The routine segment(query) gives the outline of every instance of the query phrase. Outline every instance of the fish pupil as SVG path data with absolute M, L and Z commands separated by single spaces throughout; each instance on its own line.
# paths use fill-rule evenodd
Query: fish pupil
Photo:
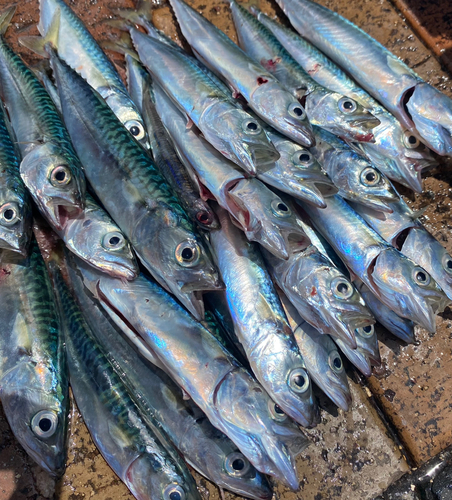
M 5 219 L 9 221 L 13 219 L 14 215 L 14 211 L 11 209 L 6 209 L 3 215 Z
M 338 357 L 334 358 L 333 362 L 334 366 L 336 369 L 340 369 L 342 366 L 342 362 L 340 358 L 341 357 Z
M 283 212 L 287 212 L 288 211 L 288 207 L 284 204 L 283 203 L 279 203 L 278 205 L 278 209 Z
M 363 326 L 363 331 L 366 333 L 370 333 L 372 329 L 372 327 L 370 326 L 365 326 L 364 328 Z
M 134 136 L 138 136 L 140 132 L 139 128 L 136 126 L 132 126 L 130 129 L 130 133 Z
M 120 242 L 120 238 L 116 236 L 113 236 L 109 241 L 110 245 L 115 246 Z
M 278 414 L 284 414 L 284 413 L 281 408 L 277 405 L 275 403 L 274 408 L 275 412 Z
M 337 291 L 342 294 L 346 294 L 348 291 L 348 285 L 344 283 L 339 283 L 337 286 Z
M 193 257 L 193 250 L 189 248 L 186 248 L 182 251 L 181 255 L 184 260 L 191 260 Z
M 294 107 L 293 110 L 294 114 L 298 116 L 302 116 L 303 115 L 303 111 L 298 107 Z
M 446 266 L 448 269 L 452 269 L 452 260 L 449 259 L 448 261 L 447 259 Z
M 50 419 L 48 418 L 42 418 L 39 422 L 39 427 L 42 432 L 47 432 L 51 429 L 52 423 Z
M 309 161 L 310 159 L 310 155 L 306 153 L 301 153 L 299 157 L 299 161 L 304 163 Z
M 305 383 L 305 379 L 302 375 L 298 375 L 293 378 L 294 383 L 299 387 L 303 387 L 303 386 Z
M 417 138 L 413 135 L 411 135 L 410 137 L 409 135 L 408 142 L 411 144 L 416 144 L 417 140 Z
M 256 131 L 258 127 L 258 125 L 254 122 L 249 122 L 247 125 L 247 127 L 249 130 Z
M 353 109 L 354 106 L 352 102 L 350 101 L 344 101 L 343 106 L 345 109 L 349 110 Z
M 202 213 L 198 214 L 197 219 L 202 223 L 207 223 L 209 220 L 208 214 L 205 212 L 200 212 Z
M 170 493 L 169 498 L 171 500 L 181 500 L 181 494 L 179 492 L 175 491 Z
M 60 182 L 64 181 L 66 177 L 66 174 L 62 169 L 55 174 L 55 179 Z
M 245 466 L 245 464 L 243 460 L 238 458 L 232 462 L 232 466 L 234 470 L 239 471 L 243 470 Z
M 418 281 L 422 283 L 426 281 L 427 279 L 426 274 L 420 271 L 416 275 L 417 282 Z
M 376 176 L 374 172 L 370 172 L 366 174 L 366 180 L 370 182 L 371 182 L 375 181 L 376 177 Z

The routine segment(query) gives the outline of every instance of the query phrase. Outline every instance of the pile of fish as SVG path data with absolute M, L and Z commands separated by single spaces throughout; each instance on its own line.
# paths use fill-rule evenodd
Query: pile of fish
M 14 434 L 30 455 L 50 473 L 59 476 L 65 468 L 69 383 L 93 440 L 111 467 L 138 499 L 188 500 L 200 498 L 187 464 L 220 487 L 250 498 L 269 499 L 273 495 L 267 474 L 297 490 L 295 458 L 309 443 L 299 428 L 317 425 L 319 414 L 312 382 L 345 412 L 352 404 L 342 354 L 366 376 L 381 361 L 374 325 L 377 320 L 403 342 L 413 342 L 415 324 L 435 332 L 435 316 L 452 300 L 452 258 L 398 194 L 393 181 L 421 193 L 423 171 L 436 165 L 433 153 L 452 156 L 452 101 L 422 79 L 363 31 L 333 12 L 308 0 L 277 0 L 297 32 L 280 24 L 253 7 L 249 10 L 230 0 L 240 47 L 182 0 L 169 0 L 191 52 L 187 52 L 152 25 L 146 4 L 137 10 L 118 10 L 115 22 L 125 35 L 104 45 L 125 54 L 128 89 L 92 35 L 62 0 L 40 0 L 40 37 L 23 37 L 20 42 L 45 58 L 36 68 L 28 68 L 3 37 L 15 11 L 11 7 L 0 15 L 0 197 L 0 299 L 2 303 L 0 349 L 0 399 Z M 41 217 L 66 245 L 64 253 L 44 244 Z

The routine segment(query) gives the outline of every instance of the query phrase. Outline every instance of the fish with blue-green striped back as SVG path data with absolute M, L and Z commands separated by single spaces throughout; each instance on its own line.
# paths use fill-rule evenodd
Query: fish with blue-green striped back
M 55 50 L 48 48 L 61 100 L 63 115 L 77 151 L 84 166 L 87 178 L 105 208 L 129 240 L 142 263 L 159 283 L 174 294 L 197 318 L 203 318 L 203 304 L 199 292 L 218 289 L 222 287 L 217 271 L 212 263 L 208 249 L 155 165 L 146 152 L 131 136 L 99 94 L 79 75 L 58 57 Z
M 7 9 L 0 14 L 0 93 L 7 109 L 21 154 L 20 174 L 25 184 L 30 190 L 39 209 L 56 229 L 62 229 L 66 212 L 79 213 L 84 207 L 85 181 L 81 165 L 72 145 L 69 135 L 57 110 L 50 97 L 35 75 L 25 64 L 20 57 L 11 50 L 3 36 L 15 12 L 14 6 Z
M 0 251 L 0 301 L 2 305 L 0 317 L 0 399 L 6 416 L 16 438 L 34 460 L 44 469 L 52 475 L 60 476 L 65 468 L 66 450 L 68 399 L 68 380 L 62 336 L 58 314 L 50 280 L 42 257 L 36 241 L 33 236 L 29 256 L 25 258 L 17 253 L 6 250 Z

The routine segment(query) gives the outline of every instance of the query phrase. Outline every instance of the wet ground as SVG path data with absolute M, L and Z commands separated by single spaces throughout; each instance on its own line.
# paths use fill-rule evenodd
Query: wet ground
M 383 366 L 376 375 L 365 381 L 350 372 L 354 402 L 352 410 L 346 413 L 330 405 L 322 397 L 322 423 L 314 430 L 308 431 L 313 443 L 298 459 L 297 464 L 301 485 L 300 492 L 291 492 L 275 484 L 275 498 L 287 500 L 327 500 L 331 499 L 366 500 L 376 497 L 411 468 L 419 466 L 452 444 L 452 309 L 447 309 L 438 319 L 438 329 L 434 336 L 420 329 L 416 332 L 420 345 L 404 346 L 381 330 L 380 335 Z M 447 65 L 451 60 L 452 32 L 452 4 L 444 1 L 394 0 L 394 4 L 386 0 L 321 0 L 324 4 L 353 21 L 390 49 L 428 81 L 452 97 L 452 89 L 449 74 L 442 70 L 436 55 Z M 4 416 L 0 410 L 0 500 L 78 500 L 94 498 L 98 500 L 132 500 L 132 496 L 107 465 L 95 447 L 75 406 L 71 414 L 71 434 L 67 469 L 63 478 L 56 483 L 30 460 L 12 436 Z M 442 162 L 440 167 L 426 175 L 424 194 L 415 196 L 405 191 L 407 201 L 416 209 L 426 208 L 423 218 L 429 230 L 452 252 L 452 226 L 450 215 L 452 196 L 451 162 Z M 95 0 L 81 0 L 70 4 L 99 41 L 119 35 L 104 22 L 113 16 L 107 6 L 132 7 L 131 1 Z M 38 0 L 22 0 L 6 37 L 28 62 L 36 61 L 31 54 L 17 44 L 17 36 L 37 34 Z M 227 5 L 220 0 L 195 0 L 190 3 L 235 40 L 235 32 Z M 396 495 L 390 491 L 384 496 L 385 500 L 396 498 L 417 499 L 452 498 L 434 492 L 429 479 L 428 491 L 411 477 L 400 480 L 409 493 Z M 169 8 L 164 6 L 155 10 L 154 23 L 178 41 L 181 37 Z M 204 500 L 217 500 L 221 496 L 215 487 L 195 474 Z M 275 3 L 267 0 L 255 1 L 268 14 L 283 17 Z M 120 70 L 124 65 L 120 55 L 109 53 Z M 447 473 L 436 482 L 450 484 Z M 225 499 L 230 500 L 235 496 L 225 492 Z M 7 6 L 10 2 L 0 1 L 0 5 Z

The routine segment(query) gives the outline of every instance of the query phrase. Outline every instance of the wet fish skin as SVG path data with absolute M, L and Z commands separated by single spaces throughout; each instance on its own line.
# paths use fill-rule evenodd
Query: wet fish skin
M 308 372 L 311 378 L 332 401 L 344 411 L 348 411 L 352 402 L 352 398 L 342 360 L 335 344 L 328 335 L 324 335 L 320 333 L 308 323 L 304 321 L 286 296 L 281 292 L 279 295 L 301 353 L 305 362 Z
M 29 195 L 21 178 L 19 170 L 20 159 L 18 150 L 15 146 L 13 132 L 3 105 L 0 101 L 0 248 L 17 252 L 26 256 L 31 236 L 31 227 L 32 211 Z
M 124 283 L 101 274 L 81 263 L 80 268 L 85 284 L 116 323 L 124 323 L 121 318 L 127 318 L 129 325 L 125 328 L 133 328 L 146 344 L 157 353 L 166 370 L 177 383 L 205 413 L 213 425 L 226 434 L 259 471 L 276 477 L 296 490 L 298 482 L 294 468 L 293 454 L 299 452 L 306 447 L 307 441 L 295 425 L 290 422 L 287 416 L 276 415 L 271 400 L 260 385 L 242 368 L 210 333 L 162 289 L 142 275 L 135 281 Z
M 375 142 L 371 143 L 362 143 L 357 145 L 379 170 L 392 180 L 399 182 L 405 186 L 418 192 L 422 191 L 421 171 L 436 164 L 435 160 L 428 149 L 391 114 L 387 111 L 359 86 L 343 71 L 314 46 L 293 31 L 278 23 L 252 6 L 251 11 L 273 34 L 292 56 L 313 78 L 317 82 L 327 88 L 352 98 L 371 111 L 380 120 L 380 125 L 372 129 Z
M 371 129 L 380 122 L 359 104 L 349 98 L 320 86 L 292 57 L 266 27 L 261 24 L 253 15 L 233 0 L 230 0 L 230 6 L 239 41 L 239 45 L 249 56 L 277 78 L 296 98 L 303 101 L 310 123 L 324 128 L 335 134 L 352 141 L 368 142 L 374 140 Z
M 343 68 L 365 89 L 378 100 L 410 130 L 419 134 L 427 145 L 437 153 L 443 155 L 452 155 L 452 100 L 438 90 L 422 80 L 416 73 L 388 50 L 369 35 L 348 20 L 326 8 L 309 0 L 277 0 L 280 6 L 286 14 L 297 31 Z M 367 64 L 372 60 L 372 65 Z
M 29 256 L 25 258 L 17 253 L 6 250 L 1 250 L 0 257 L 2 270 L 0 292 L 2 305 L 0 351 L 0 396 L 5 414 L 16 438 L 36 463 L 53 476 L 61 476 L 66 465 L 67 419 L 69 404 L 67 369 L 60 323 L 52 288 L 45 266 L 34 236 L 30 244 Z
M 192 47 L 197 57 L 219 76 L 226 81 L 235 94 L 243 96 L 255 113 L 280 132 L 300 144 L 308 147 L 314 145 L 314 138 L 304 109 L 298 101 L 286 90 L 282 86 L 274 76 L 250 58 L 222 32 L 201 15 L 181 0 L 172 0 L 171 3 L 184 36 Z M 222 53 L 221 59 L 217 56 Z
M 149 500 L 157 498 L 164 500 L 170 496 L 171 492 L 179 492 L 181 497 L 193 500 L 200 499 L 195 483 L 184 463 L 170 443 L 167 437 L 149 413 L 145 418 L 110 363 L 102 347 L 98 344 L 79 307 L 72 296 L 59 271 L 53 266 L 52 273 L 58 297 L 59 307 L 63 311 L 66 347 L 72 388 L 76 402 L 95 444 L 107 462 L 126 485 L 135 497 L 140 500 Z
M 332 263 L 329 259 L 322 254 L 312 245 L 305 250 L 291 256 L 288 261 L 281 261 L 266 253 L 265 258 L 273 278 L 303 318 L 311 325 L 323 334 L 329 334 L 340 338 L 353 349 L 356 347 L 355 334 L 355 329 L 373 324 L 375 321 L 360 294 L 353 285 Z
M 196 64 L 194 64 L 189 56 L 154 38 L 148 36 L 135 29 L 130 30 L 133 42 L 144 64 L 152 75 L 154 81 L 160 84 L 178 107 L 202 132 L 206 140 L 225 156 L 251 175 L 256 175 L 257 168 L 270 164 L 278 158 L 278 154 L 262 129 L 249 114 L 238 107 L 231 97 L 224 94 L 222 89 Z
M 381 301 L 400 316 L 414 321 L 430 331 L 435 331 L 435 314 L 446 307 L 448 299 L 437 283 L 428 273 L 388 244 L 364 222 L 362 218 L 338 195 L 328 199 L 327 208 L 320 210 L 305 204 L 304 209 L 317 229 L 331 245 L 351 271 L 364 282 Z
M 263 259 L 257 247 L 251 243 L 247 242 L 244 236 L 232 223 L 227 212 L 219 208 L 217 212 L 221 225 L 221 229 L 211 233 L 211 240 L 217 263 L 226 286 L 226 296 L 230 311 L 238 338 L 244 349 L 254 374 L 278 406 L 293 419 L 305 427 L 315 424 L 318 411 L 313 397 L 311 384 L 293 335 L 270 277 L 266 270 Z
M 52 53 L 51 59 L 57 82 L 66 123 L 85 167 L 86 175 L 103 205 L 127 237 L 141 261 L 156 280 L 176 295 L 195 316 L 203 317 L 203 305 L 198 292 L 222 288 L 216 269 L 211 262 L 208 249 L 201 238 L 194 232 L 194 228 L 150 158 L 129 134 L 103 100 L 85 81 Z
M 345 143 L 333 135 L 315 126 L 314 131 L 316 138 L 316 146 L 310 151 L 318 160 L 338 190 L 338 195 L 348 200 L 356 202 L 383 212 L 391 212 L 390 203 L 398 200 L 398 194 L 388 179 L 366 159 L 356 153 Z

